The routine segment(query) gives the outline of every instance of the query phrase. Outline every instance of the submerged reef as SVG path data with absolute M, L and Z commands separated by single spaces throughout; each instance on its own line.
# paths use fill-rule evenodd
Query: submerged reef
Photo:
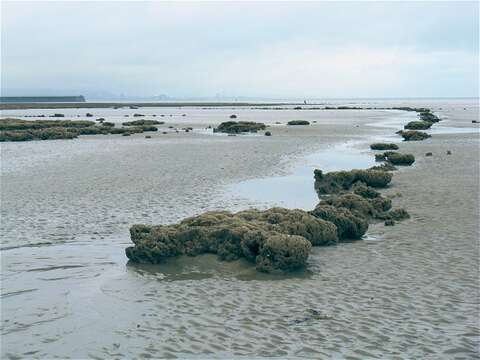
M 228 121 L 226 122 L 222 122 L 218 127 L 213 129 L 214 132 L 218 132 L 232 134 L 236 134 L 250 132 L 256 132 L 260 130 L 265 130 L 266 125 L 262 123 L 253 122 L 239 121 L 240 122 L 232 121 Z

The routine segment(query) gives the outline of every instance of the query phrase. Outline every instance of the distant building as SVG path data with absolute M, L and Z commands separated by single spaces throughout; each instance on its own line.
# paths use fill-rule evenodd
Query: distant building
M 0 103 L 32 103 L 49 102 L 53 103 L 62 102 L 85 102 L 84 96 L 78 96 L 14 96 L 0 97 Z

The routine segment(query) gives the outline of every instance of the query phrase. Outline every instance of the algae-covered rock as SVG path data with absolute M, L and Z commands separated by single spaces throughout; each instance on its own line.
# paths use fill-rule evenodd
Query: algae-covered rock
M 391 143 L 373 143 L 375 144 L 371 144 L 370 147 L 373 150 L 398 150 L 399 148 L 397 144 Z
M 422 121 L 428 121 L 426 122 L 436 123 L 440 121 L 440 119 L 435 115 L 429 111 L 423 111 L 425 112 L 420 112 L 418 115 Z
M 321 202 L 320 202 L 315 209 L 310 212 L 315 217 L 331 222 L 336 225 L 338 238 L 341 240 L 348 240 L 359 239 L 364 235 L 368 228 L 368 222 L 366 218 L 361 216 L 356 215 L 346 208 L 340 208 Z
M 13 142 L 24 141 L 30 141 L 35 140 L 35 138 L 33 134 L 29 131 L 0 131 L 0 142 L 13 141 Z
M 164 124 L 166 123 L 162 121 L 152 120 L 133 120 L 135 121 L 123 122 L 122 125 L 125 126 L 135 126 L 154 125 L 159 125 Z
M 254 122 L 238 121 L 240 122 L 232 121 L 222 122 L 217 128 L 214 128 L 213 132 L 219 132 L 232 134 L 236 134 L 244 132 L 256 132 L 260 130 L 264 130 L 266 128 L 266 124 Z
M 139 127 L 144 132 L 158 131 L 158 128 L 152 125 L 144 125 Z
M 359 181 L 364 183 L 365 185 L 376 188 L 384 188 L 391 182 L 392 178 L 392 174 L 384 171 L 378 171 L 367 169 L 369 170 L 352 170 L 355 172 L 357 180 L 355 182 Z
M 386 152 L 383 154 L 384 160 L 385 160 L 394 165 L 401 165 L 408 166 L 412 165 L 415 161 L 415 159 L 414 155 L 410 154 L 404 154 L 396 152 Z
M 91 135 L 108 134 L 110 130 L 110 127 L 106 126 L 89 126 L 91 127 L 80 128 L 75 130 L 78 132 L 78 135 Z
M 344 208 L 349 210 L 355 215 L 368 221 L 370 219 L 383 219 L 384 214 L 391 209 L 392 203 L 390 199 L 381 196 L 374 198 L 365 198 L 359 195 L 352 193 L 344 193 L 344 194 L 332 196 L 324 200 L 324 203 L 337 208 Z
M 421 131 L 417 131 L 413 130 L 405 131 L 401 130 L 396 133 L 403 137 L 404 141 L 421 141 L 431 137 L 431 135 Z
M 378 216 L 379 219 L 386 220 L 390 220 L 401 221 L 407 219 L 411 218 L 410 217 L 409 213 L 404 209 L 402 208 L 398 208 L 385 213 Z
M 74 120 L 38 120 L 32 121 L 13 118 L 4 118 L 0 120 L 0 130 L 33 130 L 49 128 L 53 127 L 58 128 L 62 127 L 65 128 L 80 128 L 97 125 L 94 121 Z
M 338 242 L 336 231 L 334 224 L 318 219 L 305 211 L 297 209 L 292 210 L 283 208 L 276 207 L 264 211 L 256 210 L 248 210 L 237 213 L 237 216 L 247 221 L 254 221 L 264 223 L 268 230 L 272 230 L 291 235 L 298 235 L 302 236 L 311 242 L 313 246 L 318 246 L 331 245 Z
M 412 130 L 425 130 L 429 129 L 432 125 L 434 123 L 427 121 L 412 121 L 410 122 L 404 126 L 405 129 Z
M 122 135 L 127 133 L 129 134 L 140 133 L 144 132 L 144 131 L 143 127 L 135 127 L 131 126 L 133 127 L 117 128 L 111 128 L 109 131 L 110 134 L 120 134 Z
M 381 196 L 380 193 L 371 187 L 367 186 L 364 182 L 358 182 L 353 185 L 353 193 L 354 193 L 363 197 L 369 199 L 377 198 Z
M 381 214 L 388 211 L 392 208 L 392 203 L 391 199 L 380 196 L 379 197 L 368 199 L 375 211 L 374 218 L 378 218 L 379 214 Z
M 166 258 L 183 254 L 193 256 L 205 253 L 216 253 L 220 260 L 233 260 L 244 258 L 256 264 L 257 269 L 261 271 L 286 270 L 293 270 L 305 265 L 312 245 L 327 245 L 336 243 L 338 239 L 336 226 L 332 223 L 318 218 L 302 210 L 292 210 L 280 208 L 274 208 L 265 211 L 255 210 L 243 211 L 235 214 L 225 211 L 209 212 L 185 219 L 178 224 L 159 226 L 135 225 L 130 228 L 131 239 L 135 246 L 126 249 L 126 255 L 132 262 L 160 263 Z
M 365 185 L 377 188 L 384 188 L 389 184 L 392 178 L 392 175 L 386 171 L 376 170 L 361 170 L 341 171 L 331 172 L 324 174 L 321 170 L 317 169 L 314 171 L 315 183 L 315 188 L 319 194 L 327 194 L 336 193 L 350 189 L 355 182 L 363 182 Z
M 279 234 L 268 237 L 260 246 L 258 255 L 255 260 L 256 264 L 256 269 L 263 272 L 272 272 L 276 270 L 287 271 L 292 271 L 304 267 L 310 253 L 311 245 L 306 239 L 300 236 Z
M 78 137 L 79 133 L 78 129 L 73 129 L 58 127 L 50 127 L 46 128 L 28 130 L 8 131 L 0 131 L 0 142 L 11 141 L 20 141 L 43 140 L 49 140 L 72 139 Z
M 371 169 L 369 170 L 386 171 L 394 171 L 398 169 L 392 164 L 390 163 L 382 163 L 384 164 L 374 166 L 368 169 Z
M 351 193 L 344 193 L 346 194 L 332 196 L 324 200 L 325 203 L 333 206 L 337 208 L 344 208 L 350 210 L 354 214 L 361 217 L 368 218 L 373 218 L 375 214 L 375 209 L 370 201 L 358 195 Z
M 308 121 L 304 120 L 292 120 L 287 123 L 287 125 L 295 126 L 296 125 L 310 125 L 310 123 Z

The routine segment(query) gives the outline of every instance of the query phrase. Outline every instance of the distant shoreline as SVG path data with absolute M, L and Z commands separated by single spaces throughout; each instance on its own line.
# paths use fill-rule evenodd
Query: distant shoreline
M 269 102 L 262 103 L 248 102 L 124 102 L 75 102 L 65 102 L 63 103 L 4 103 L 0 104 L 0 110 L 33 109 L 47 109 L 70 108 L 93 108 L 128 107 L 132 106 L 140 108 L 143 107 L 221 107 L 234 107 L 269 106 L 281 106 L 304 105 L 304 103 L 286 102 L 281 103 Z M 319 105 L 311 103 L 307 105 Z

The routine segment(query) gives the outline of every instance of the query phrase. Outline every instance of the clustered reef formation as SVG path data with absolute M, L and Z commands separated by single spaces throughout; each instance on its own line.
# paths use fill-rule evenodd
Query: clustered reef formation
M 403 154 L 393 151 L 388 151 L 376 155 L 376 159 L 385 163 L 365 170 L 340 171 L 325 173 L 318 169 L 314 171 L 315 189 L 321 201 L 312 211 L 305 211 L 297 209 L 274 208 L 266 210 L 249 210 L 233 213 L 226 211 L 209 212 L 185 219 L 177 224 L 152 226 L 140 224 L 131 226 L 130 233 L 134 246 L 126 248 L 126 255 L 132 262 L 158 264 L 167 258 L 182 255 L 193 256 L 206 253 L 217 254 L 220 260 L 236 260 L 242 258 L 255 264 L 257 270 L 262 272 L 291 271 L 305 267 L 312 247 L 334 245 L 342 242 L 362 239 L 371 222 L 384 221 L 384 226 L 392 226 L 397 222 L 411 217 L 405 209 L 393 209 L 391 200 L 382 196 L 377 190 L 388 186 L 392 179 L 392 171 L 396 170 L 395 165 L 412 165 L 416 158 L 410 154 Z M 259 123 L 239 122 L 227 122 L 221 124 L 215 131 L 234 133 L 262 130 L 266 127 L 256 129 Z M 399 150 L 397 144 L 376 143 L 371 145 L 371 150 Z M 420 118 L 435 116 L 427 109 L 412 109 L 408 108 L 403 110 L 420 112 Z
M 158 130 L 158 128 L 150 124 L 150 121 L 144 120 L 134 121 L 127 124 L 126 127 L 116 128 L 114 123 L 104 122 L 101 118 L 98 123 L 93 121 L 77 120 L 43 120 L 31 121 L 12 118 L 0 119 L 0 142 L 11 141 L 51 140 L 62 139 L 72 139 L 76 138 L 80 135 L 96 135 L 119 134 L 127 136 L 132 134 Z
M 257 270 L 264 272 L 296 270 L 305 266 L 312 246 L 329 246 L 343 242 L 361 239 L 367 230 L 370 222 L 383 220 L 398 221 L 408 217 L 408 213 L 403 209 L 391 210 L 391 200 L 383 197 L 374 188 L 386 188 L 393 176 L 386 171 L 376 170 L 356 170 L 323 174 L 321 170 L 315 170 L 315 186 L 320 196 L 330 195 L 310 212 L 297 209 L 274 208 L 266 210 L 248 210 L 235 213 L 224 211 L 209 212 L 186 219 L 177 224 L 152 226 L 144 225 L 133 225 L 130 230 L 133 246 L 126 249 L 126 255 L 132 262 L 147 263 L 160 263 L 167 258 L 182 255 L 193 256 L 206 253 L 217 254 L 220 260 L 236 260 L 242 258 L 255 264 Z

